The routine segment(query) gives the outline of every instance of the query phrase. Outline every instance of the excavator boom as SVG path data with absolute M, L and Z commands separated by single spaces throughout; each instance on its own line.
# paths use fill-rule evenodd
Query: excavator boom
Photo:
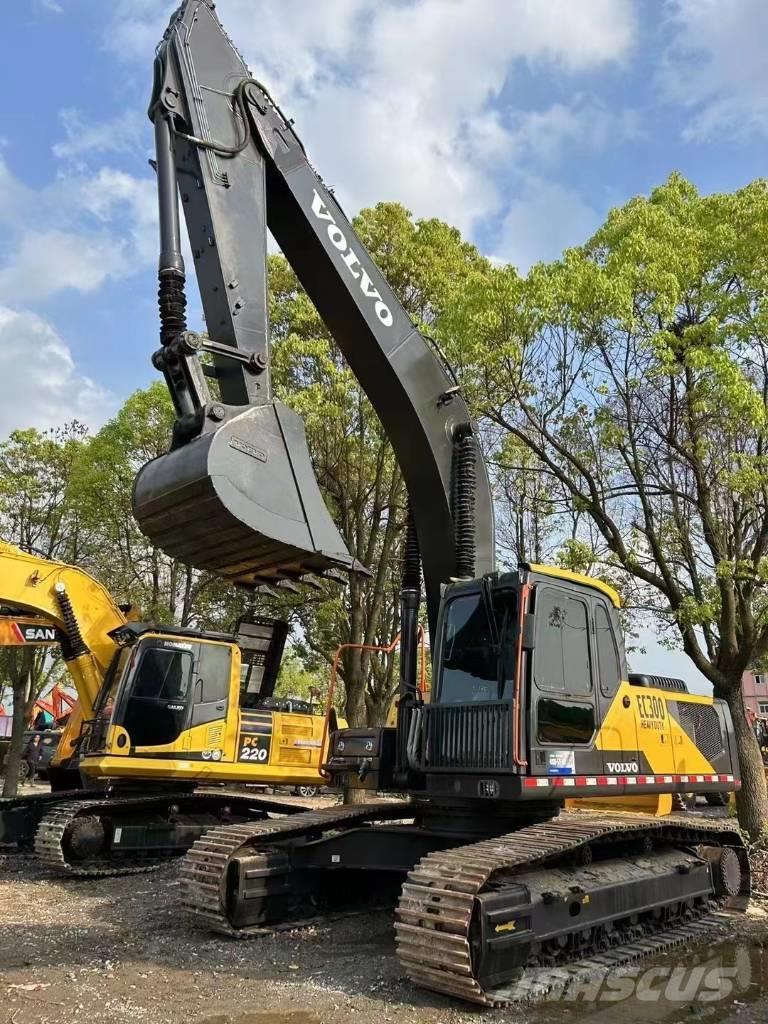
M 125 624 L 126 618 L 107 590 L 84 570 L 23 551 L 0 541 L 0 604 L 4 609 L 41 616 L 56 629 L 63 656 L 78 696 L 78 703 L 73 707 L 53 762 L 57 768 L 76 753 L 76 746 L 83 721 L 92 717 L 104 676 L 117 649 L 110 632 Z
M 90 716 L 99 693 L 102 679 L 117 649 L 110 632 L 125 624 L 127 618 L 115 603 L 107 590 L 84 570 L 23 551 L 0 541 L 0 604 L 5 608 L 41 616 L 57 629 L 65 659 L 68 663 L 84 716 Z
M 172 451 L 147 465 L 136 481 L 133 509 L 144 532 L 169 553 L 237 582 L 258 583 L 336 568 L 358 569 L 326 511 L 314 476 L 300 419 L 272 396 L 267 301 L 267 226 L 270 230 L 329 329 L 384 425 L 404 474 L 423 562 L 430 625 L 435 627 L 440 584 L 455 576 L 487 573 L 494 569 L 493 516 L 486 470 L 475 441 L 470 416 L 453 377 L 408 316 L 334 198 L 312 166 L 292 124 L 248 69 L 222 28 L 211 0 L 185 0 L 174 16 L 158 52 L 151 116 L 155 125 L 161 232 L 160 285 L 163 346 L 153 360 L 165 375 L 178 415 Z M 189 335 L 184 314 L 184 265 L 181 253 L 178 202 L 180 192 L 210 339 Z M 220 398 L 212 399 L 198 358 L 208 350 Z M 455 463 L 462 448 L 465 497 L 454 493 Z M 462 540 L 458 523 L 472 521 Z

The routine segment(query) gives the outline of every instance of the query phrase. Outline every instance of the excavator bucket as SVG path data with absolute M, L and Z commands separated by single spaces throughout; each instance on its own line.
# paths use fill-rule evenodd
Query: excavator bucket
M 333 570 L 366 571 L 348 552 L 320 494 L 310 459 L 302 419 L 281 403 L 277 401 L 250 408 L 212 431 L 146 464 L 138 474 L 134 488 L 134 514 L 144 534 L 165 553 L 199 569 L 206 570 L 233 582 L 250 586 L 296 579 Z

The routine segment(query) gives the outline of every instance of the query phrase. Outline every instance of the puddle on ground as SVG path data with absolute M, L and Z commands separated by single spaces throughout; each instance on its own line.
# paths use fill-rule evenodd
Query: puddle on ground
M 321 1024 L 320 1019 L 314 1015 L 303 1011 L 288 1011 L 286 1012 L 255 1012 L 224 1014 L 204 1018 L 197 1024 Z
M 586 1013 L 599 1024 L 686 1024 L 717 1021 L 726 1024 L 741 1006 L 755 1002 L 768 993 L 768 948 L 734 940 L 708 947 L 680 947 L 659 958 L 640 962 L 636 965 L 612 970 L 579 983 L 565 993 L 525 1009 L 524 1017 L 531 1024 L 574 1024 L 583 1020 Z M 324 1024 L 322 1019 L 309 1012 L 288 1010 L 284 1012 L 253 1012 L 221 1014 L 201 1019 L 197 1024 Z
M 734 940 L 703 949 L 680 947 L 657 959 L 641 962 L 630 967 L 612 970 L 605 975 L 582 982 L 564 994 L 543 1003 L 530 1013 L 531 1024 L 569 1024 L 589 1012 L 590 1019 L 609 1024 L 679 1024 L 683 1022 L 724 1020 L 730 1013 L 765 996 L 768 991 L 768 949 Z

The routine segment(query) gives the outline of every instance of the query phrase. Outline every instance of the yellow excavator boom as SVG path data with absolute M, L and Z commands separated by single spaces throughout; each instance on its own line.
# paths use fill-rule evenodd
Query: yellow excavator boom
M 31 613 L 42 616 L 56 627 L 60 633 L 65 661 L 79 700 L 70 717 L 53 763 L 58 764 L 73 753 L 82 721 L 92 716 L 103 678 L 117 648 L 109 633 L 126 622 L 126 617 L 103 586 L 82 569 L 26 552 L 10 544 L 0 541 L 0 604 L 15 611 Z

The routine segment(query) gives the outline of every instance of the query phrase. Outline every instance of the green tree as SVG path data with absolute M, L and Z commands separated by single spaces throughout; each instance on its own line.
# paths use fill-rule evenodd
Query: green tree
M 673 626 L 684 651 L 730 706 L 739 747 L 743 787 L 737 801 L 741 825 L 754 837 L 768 818 L 765 777 L 756 740 L 746 719 L 741 693 L 742 672 L 768 652 L 768 301 L 768 267 L 764 250 L 768 225 L 768 190 L 761 180 L 731 194 L 702 196 L 678 174 L 661 187 L 615 211 L 585 247 L 567 251 L 559 262 L 535 267 L 524 281 L 507 267 L 474 278 L 452 318 L 466 342 L 464 358 L 477 408 L 502 432 L 522 443 L 569 497 L 570 509 L 589 519 L 602 545 L 601 561 L 623 575 L 634 602 Z

